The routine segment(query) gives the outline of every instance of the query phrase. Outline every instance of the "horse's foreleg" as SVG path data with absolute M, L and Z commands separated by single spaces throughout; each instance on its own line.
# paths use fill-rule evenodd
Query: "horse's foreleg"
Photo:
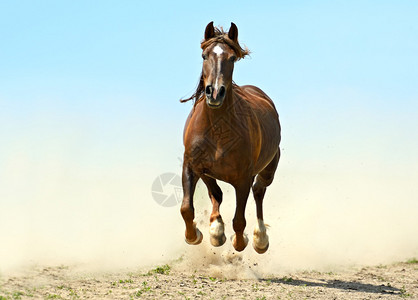
M 234 248 L 238 251 L 243 251 L 248 243 L 248 239 L 244 231 L 246 225 L 245 214 L 245 210 L 247 201 L 251 186 L 252 180 L 248 180 L 248 183 L 242 184 L 238 186 L 234 186 L 236 193 L 236 208 L 235 215 L 233 221 L 233 228 L 236 234 L 232 238 L 232 243 Z
M 221 216 L 219 210 L 220 206 L 222 202 L 222 191 L 216 182 L 216 180 L 212 178 L 206 176 L 202 176 L 202 179 L 206 185 L 208 189 L 209 196 L 211 200 L 213 207 L 212 212 L 210 218 L 210 240 L 212 245 L 216 247 L 222 246 L 225 242 L 226 238 L 224 232 L 224 224 Z
M 196 227 L 196 223 L 194 221 L 194 215 L 193 196 L 195 189 L 196 184 L 199 178 L 191 169 L 185 162 L 183 165 L 182 181 L 183 189 L 183 199 L 181 207 L 181 213 L 184 220 L 186 226 L 185 237 L 187 243 L 192 245 L 196 245 L 201 243 L 203 236 L 199 229 Z
M 254 197 L 256 203 L 257 217 L 258 221 L 253 234 L 253 247 L 257 253 L 262 254 L 266 252 L 269 246 L 269 240 L 263 218 L 263 201 L 267 186 L 271 184 L 273 180 L 280 156 L 280 151 L 279 149 L 276 155 L 271 162 L 267 165 L 265 169 L 258 174 L 256 181 L 252 188 Z

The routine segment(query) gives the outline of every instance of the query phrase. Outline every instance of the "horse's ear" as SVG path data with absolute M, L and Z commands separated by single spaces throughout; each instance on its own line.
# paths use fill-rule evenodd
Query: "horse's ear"
M 237 42 L 238 40 L 238 29 L 236 25 L 232 22 L 231 21 L 231 26 L 228 33 L 228 36 L 232 41 Z
M 215 33 L 214 30 L 213 21 L 211 22 L 206 26 L 205 33 L 205 40 L 208 40 L 214 37 Z

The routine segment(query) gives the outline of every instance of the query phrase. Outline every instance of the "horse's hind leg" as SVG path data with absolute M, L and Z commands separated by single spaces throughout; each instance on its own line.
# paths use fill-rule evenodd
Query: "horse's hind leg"
M 280 155 L 280 148 L 277 153 L 270 163 L 257 175 L 256 180 L 252 188 L 254 197 L 256 204 L 257 216 L 258 222 L 254 230 L 253 239 L 253 246 L 257 253 L 262 254 L 266 252 L 269 246 L 269 238 L 266 232 L 266 229 L 263 218 L 263 199 L 266 191 L 266 187 L 272 183 L 277 166 L 279 161 Z
M 216 247 L 222 246 L 225 242 L 226 238 L 224 232 L 224 224 L 221 216 L 219 210 L 219 208 L 222 202 L 222 191 L 216 182 L 216 180 L 212 178 L 205 176 L 201 176 L 202 179 L 208 188 L 209 196 L 212 202 L 213 207 L 212 212 L 210 218 L 210 240 L 212 245 Z
M 192 245 L 196 245 L 201 243 L 203 236 L 199 229 L 196 227 L 196 223 L 194 221 L 194 217 L 193 196 L 195 189 L 196 184 L 199 178 L 185 162 L 183 165 L 182 181 L 183 189 L 183 199 L 181 207 L 181 213 L 185 223 L 186 227 L 185 238 L 187 243 Z

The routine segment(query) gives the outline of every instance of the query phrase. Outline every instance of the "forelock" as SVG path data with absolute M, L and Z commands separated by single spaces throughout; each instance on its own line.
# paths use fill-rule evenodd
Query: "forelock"
M 237 59 L 239 59 L 243 58 L 248 55 L 249 55 L 250 52 L 246 46 L 244 50 L 239 43 L 232 40 L 228 37 L 228 33 L 224 31 L 222 27 L 220 29 L 216 27 L 215 30 L 215 36 L 207 40 L 203 40 L 201 43 L 201 47 L 204 51 L 205 50 L 209 47 L 215 43 L 220 43 L 228 45 L 235 53 L 237 55 Z

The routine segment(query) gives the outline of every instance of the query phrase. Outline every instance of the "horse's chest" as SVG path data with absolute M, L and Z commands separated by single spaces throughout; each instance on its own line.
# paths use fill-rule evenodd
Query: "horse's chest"
M 207 135 L 201 135 L 192 145 L 190 153 L 190 161 L 197 172 L 218 178 L 224 174 L 232 175 L 239 172 L 249 164 L 246 160 L 250 157 L 246 153 L 248 152 L 241 137 L 231 132 L 223 131 L 220 130 L 215 132 L 215 134 Z

